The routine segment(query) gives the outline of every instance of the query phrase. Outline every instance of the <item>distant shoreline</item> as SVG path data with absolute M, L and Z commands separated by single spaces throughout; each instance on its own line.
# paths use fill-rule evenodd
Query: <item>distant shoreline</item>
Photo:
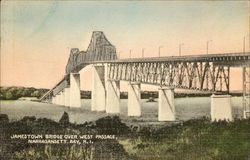
M 38 99 L 48 91 L 49 91 L 49 89 L 39 88 L 39 89 L 31 87 L 18 87 L 12 86 L 14 87 L 0 87 L 0 100 L 15 100 L 19 99 L 23 97 L 28 97 L 33 99 L 37 98 Z M 192 97 L 208 97 L 212 95 L 212 93 L 203 93 L 199 92 L 193 93 L 181 92 L 177 92 L 173 94 L 175 98 Z M 144 99 L 154 98 L 158 98 L 158 92 L 156 91 L 141 91 L 141 98 Z M 84 99 L 91 99 L 91 91 L 85 91 L 81 90 L 81 98 Z M 127 99 L 128 97 L 128 92 L 121 92 L 120 94 L 120 98 L 123 99 Z M 235 96 L 243 96 L 241 95 L 243 94 L 238 91 L 234 91 L 230 92 L 230 95 Z

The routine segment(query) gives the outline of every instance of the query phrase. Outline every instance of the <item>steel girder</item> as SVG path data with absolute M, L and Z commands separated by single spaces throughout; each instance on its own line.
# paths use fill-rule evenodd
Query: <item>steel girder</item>
M 126 63 L 123 62 L 119 63 L 108 63 L 108 79 L 113 80 L 119 81 L 119 80 L 135 82 L 157 85 L 162 86 L 187 89 L 204 91 L 221 92 L 229 92 L 229 84 L 230 66 L 217 66 L 213 65 L 213 62 L 135 62 L 137 63 L 131 62 Z

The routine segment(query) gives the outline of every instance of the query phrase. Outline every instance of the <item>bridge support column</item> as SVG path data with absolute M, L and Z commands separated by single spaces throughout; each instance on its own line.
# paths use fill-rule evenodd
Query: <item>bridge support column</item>
M 174 121 L 176 120 L 175 113 L 174 96 L 174 89 L 172 88 L 167 88 L 163 87 L 165 88 L 159 88 L 159 92 L 158 107 L 158 121 Z
M 70 99 L 70 103 L 69 107 L 80 108 L 81 106 L 81 102 L 80 87 L 80 74 L 78 73 L 70 73 L 70 94 L 69 92 L 70 96 L 69 94 Z
M 107 93 L 106 100 L 106 112 L 109 113 L 120 113 L 120 83 L 119 81 L 115 81 L 107 80 L 106 83 L 106 89 Z
M 58 105 L 58 95 L 56 95 L 55 98 L 55 104 Z
M 91 104 L 91 110 L 94 111 L 105 111 L 106 108 L 105 103 L 106 92 L 105 91 L 105 70 L 104 66 L 92 66 L 92 81 Z
M 57 94 L 57 105 L 60 105 L 60 94 Z
M 141 98 L 140 87 L 140 83 L 133 83 L 129 82 L 128 85 L 128 116 L 141 116 Z
M 55 95 L 55 104 L 58 105 L 58 95 L 59 94 Z
M 58 93 L 56 96 L 56 104 L 59 105 L 59 101 L 60 95 Z
M 221 120 L 226 120 L 231 121 L 233 120 L 232 111 L 231 100 L 231 96 L 229 95 L 212 95 L 211 98 L 211 119 L 212 121 Z
M 63 89 L 60 94 L 60 105 L 64 106 L 65 104 L 65 93 Z
M 64 105 L 67 107 L 71 106 L 70 105 L 70 88 L 64 88 Z
M 55 104 L 58 105 L 59 105 L 59 95 L 58 93 L 55 97 Z
M 58 96 L 58 105 L 61 105 L 61 93 L 59 93 Z
M 61 93 L 58 93 L 57 97 L 58 95 L 58 103 L 57 101 L 58 105 L 61 105 Z
M 52 104 L 55 104 L 55 96 L 52 96 Z

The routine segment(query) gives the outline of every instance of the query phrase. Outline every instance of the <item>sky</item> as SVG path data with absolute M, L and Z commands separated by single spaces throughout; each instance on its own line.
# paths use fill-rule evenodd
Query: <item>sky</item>
M 86 50 L 91 38 L 92 31 L 103 31 L 107 38 L 116 48 L 120 58 L 128 58 L 130 49 L 133 57 L 141 57 L 142 51 L 144 47 L 144 57 L 153 57 L 158 56 L 158 49 L 161 45 L 161 56 L 177 56 L 179 53 L 179 44 L 183 42 L 182 49 L 182 55 L 206 54 L 206 43 L 209 39 L 209 54 L 220 53 L 239 52 L 243 52 L 243 38 L 245 37 L 246 52 L 250 50 L 249 43 L 249 33 L 250 1 L 91 1 L 1 1 L 1 77 L 0 86 L 20 86 L 42 88 L 51 88 L 62 78 L 65 73 L 65 68 L 70 52 L 70 48 L 78 48 L 81 50 Z M 81 71 L 81 83 L 82 89 L 90 90 L 91 76 L 91 67 L 87 67 Z M 235 90 L 240 87 L 239 79 L 241 75 L 240 70 L 237 69 L 232 71 L 232 85 Z

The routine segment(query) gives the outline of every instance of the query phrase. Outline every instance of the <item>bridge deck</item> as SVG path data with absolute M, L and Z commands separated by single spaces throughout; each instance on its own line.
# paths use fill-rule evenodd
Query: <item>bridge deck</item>
M 113 60 L 103 61 L 93 61 L 88 63 L 88 64 L 103 63 L 120 63 L 125 62 L 123 63 L 129 62 L 133 63 L 140 62 L 213 62 L 224 63 L 228 63 L 228 65 L 233 65 L 238 61 L 245 61 L 248 63 L 250 63 L 250 52 L 245 52 L 247 53 L 231 53 L 217 54 L 199 55 L 195 55 L 175 56 L 171 56 L 159 57 L 155 57 L 135 58 L 130 58 Z

